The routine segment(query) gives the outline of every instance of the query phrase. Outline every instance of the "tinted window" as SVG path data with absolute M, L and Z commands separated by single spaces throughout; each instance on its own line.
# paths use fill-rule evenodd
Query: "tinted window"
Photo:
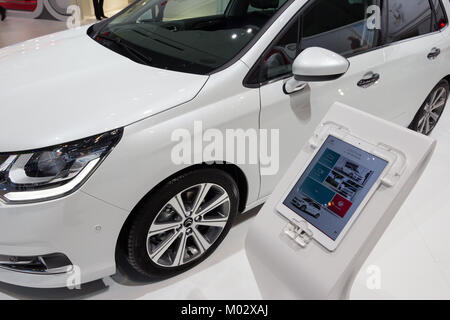
M 297 20 L 283 35 L 269 51 L 265 56 L 258 71 L 259 73 L 259 82 L 264 82 L 287 75 L 291 74 L 292 70 L 292 64 L 299 52 L 298 47 L 299 22 Z
M 369 30 L 368 18 L 372 16 L 373 12 L 368 10 L 371 5 L 378 5 L 380 8 L 380 1 L 372 0 L 318 0 L 303 14 L 303 22 L 302 49 L 315 46 L 325 48 L 345 56 L 357 54 L 377 46 L 380 31 L 371 27 Z
M 447 24 L 448 23 L 441 1 L 437 0 L 432 0 L 432 2 L 433 2 L 436 14 L 435 25 L 434 30 L 439 30 L 445 27 Z
M 296 18 L 279 37 L 263 57 L 257 66 L 246 80 L 246 84 L 258 84 L 286 76 L 291 74 L 292 70 L 292 64 L 299 52 L 298 44 L 299 36 L 299 22 Z
M 148 64 L 154 67 L 178 71 L 200 74 L 208 74 L 233 59 L 260 31 L 288 0 L 142 0 L 136 2 L 120 15 L 112 18 L 100 31 L 92 34 L 98 42 L 116 52 L 128 57 L 137 62 Z
M 292 71 L 292 63 L 301 51 L 309 47 L 316 46 L 325 48 L 346 56 L 362 52 L 376 46 L 379 38 L 379 30 L 368 28 L 367 18 L 372 16 L 372 12 L 367 13 L 370 5 L 380 3 L 380 1 L 372 0 L 317 0 L 302 16 L 301 20 L 294 22 L 263 58 L 258 67 L 246 81 L 251 84 L 261 83 L 290 75 Z M 299 34 L 302 30 L 301 49 L 299 45 Z M 302 27 L 299 26 L 302 19 Z
M 433 26 L 432 11 L 428 0 L 389 0 L 388 15 L 388 29 L 387 42 L 393 42 L 402 40 L 426 34 L 434 30 Z

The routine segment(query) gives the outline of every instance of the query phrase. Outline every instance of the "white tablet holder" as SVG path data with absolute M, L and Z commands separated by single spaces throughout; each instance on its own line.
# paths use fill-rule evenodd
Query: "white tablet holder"
M 436 141 L 432 139 L 350 107 L 336 103 L 330 109 L 313 135 L 284 176 L 252 224 L 246 240 L 246 253 L 262 295 L 265 299 L 343 299 L 348 298 L 353 281 L 364 262 L 384 232 L 426 168 L 436 145 Z M 293 219 L 288 220 L 277 212 L 276 207 L 299 172 L 299 168 L 306 167 L 315 151 L 331 135 L 347 142 L 363 140 L 374 146 L 372 154 L 378 157 L 377 150 L 386 150 L 394 160 L 389 170 L 381 179 L 381 184 L 364 208 L 336 250 L 332 253 L 313 239 L 313 234 L 306 221 Z

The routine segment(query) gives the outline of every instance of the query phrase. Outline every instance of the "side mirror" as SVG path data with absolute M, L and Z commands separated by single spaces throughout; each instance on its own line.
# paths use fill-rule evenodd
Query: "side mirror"
M 306 82 L 312 82 L 329 81 L 337 79 L 346 73 L 350 65 L 349 61 L 345 58 L 338 54 L 326 49 L 317 47 L 306 48 L 294 61 L 293 66 L 293 73 L 294 77 L 287 81 L 284 86 L 284 92 L 288 95 L 306 88 Z

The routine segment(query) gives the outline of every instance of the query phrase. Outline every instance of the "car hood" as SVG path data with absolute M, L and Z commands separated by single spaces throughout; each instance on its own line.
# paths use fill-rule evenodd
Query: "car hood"
M 0 106 L 1 114 L 0 137 L 0 152 L 28 150 L 54 145 L 79 139 L 125 126 L 182 104 L 194 98 L 205 84 L 209 76 L 195 75 L 159 69 L 139 64 L 108 49 L 97 43 L 86 35 L 87 26 L 50 35 L 5 48 L 0 50 Z

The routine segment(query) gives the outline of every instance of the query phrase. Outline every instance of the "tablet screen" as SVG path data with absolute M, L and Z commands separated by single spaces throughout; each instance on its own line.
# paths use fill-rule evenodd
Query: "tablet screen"
M 388 164 L 388 162 L 339 139 L 332 136 L 329 136 L 304 173 L 289 194 L 283 203 L 289 208 L 333 240 L 337 239 L 349 221 L 380 176 Z

